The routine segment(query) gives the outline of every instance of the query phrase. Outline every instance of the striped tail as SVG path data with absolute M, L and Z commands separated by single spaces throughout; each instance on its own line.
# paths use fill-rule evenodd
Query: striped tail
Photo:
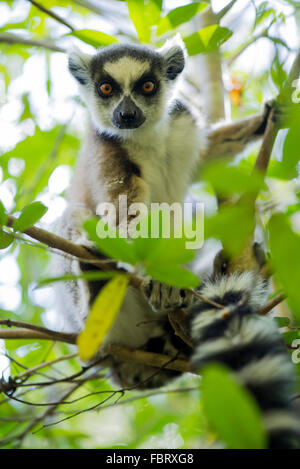
M 238 380 L 252 393 L 262 412 L 263 420 L 269 439 L 269 449 L 282 448 L 286 449 L 299 448 L 300 434 L 300 420 L 293 405 L 292 398 L 295 393 L 296 379 L 293 366 L 275 323 L 270 318 L 258 315 L 256 311 L 265 301 L 267 294 L 267 284 L 260 276 L 252 272 L 245 272 L 241 274 L 233 274 L 204 282 L 200 292 L 202 296 L 222 305 L 224 309 L 219 309 L 206 302 L 199 302 L 191 308 L 191 322 L 192 338 L 195 345 L 195 350 L 191 360 L 195 370 L 200 371 L 203 365 L 213 362 L 218 362 L 227 366 L 234 371 Z

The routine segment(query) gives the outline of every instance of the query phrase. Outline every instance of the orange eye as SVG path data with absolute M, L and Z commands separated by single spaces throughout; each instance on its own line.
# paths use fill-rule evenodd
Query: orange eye
M 109 83 L 104 83 L 100 85 L 99 89 L 102 94 L 106 96 L 110 95 L 112 92 L 112 85 Z
M 151 81 L 147 81 L 143 83 L 142 87 L 142 91 L 147 94 L 149 94 L 153 92 L 155 88 L 155 83 Z

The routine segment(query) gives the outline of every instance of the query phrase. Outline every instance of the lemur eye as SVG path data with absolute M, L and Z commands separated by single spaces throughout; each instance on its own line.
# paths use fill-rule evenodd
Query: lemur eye
M 102 95 L 107 96 L 111 95 L 113 89 L 111 84 L 109 83 L 103 83 L 99 86 L 99 90 Z
M 142 91 L 146 94 L 151 94 L 155 89 L 155 83 L 152 81 L 148 80 L 142 84 Z

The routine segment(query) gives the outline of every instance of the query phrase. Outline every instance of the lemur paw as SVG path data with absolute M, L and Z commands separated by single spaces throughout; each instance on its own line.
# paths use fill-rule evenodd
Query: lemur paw
M 193 296 L 189 291 L 169 286 L 158 281 L 150 279 L 146 279 L 142 285 L 142 292 L 148 301 L 154 311 L 158 312 L 172 310 L 180 308 L 187 308 L 192 304 L 193 300 Z
M 257 129 L 256 133 L 262 135 L 265 131 L 268 119 L 271 111 L 273 110 L 272 120 L 278 128 L 284 128 L 288 127 L 288 123 L 293 114 L 295 108 L 294 104 L 284 102 L 280 102 L 274 99 L 265 103 L 262 120 L 261 126 Z

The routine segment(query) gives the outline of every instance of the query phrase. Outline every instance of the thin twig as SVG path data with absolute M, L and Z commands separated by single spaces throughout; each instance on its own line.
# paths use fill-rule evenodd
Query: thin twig
M 60 16 L 52 11 L 48 9 L 36 1 L 34 0 L 28 0 L 30 3 L 49 16 L 58 22 L 69 28 L 72 31 L 74 31 L 74 29 L 72 25 L 65 20 Z
M 256 312 L 261 315 L 265 315 L 275 307 L 279 304 L 286 299 L 286 295 L 282 294 L 280 294 L 272 299 L 263 306 Z
M 60 332 L 55 331 L 39 326 L 26 323 L 19 321 L 15 321 L 8 319 L 0 319 L 0 325 L 3 325 L 9 327 L 18 327 L 41 333 L 47 336 L 51 335 L 50 336 L 52 340 L 64 340 L 69 343 L 75 343 L 73 342 L 69 342 L 70 340 L 74 340 L 75 342 L 76 335 L 74 334 L 67 334 Z
M 217 22 L 219 23 L 223 18 L 231 9 L 237 1 L 238 0 L 231 0 L 229 3 L 216 14 Z
M 73 2 L 74 3 L 79 5 L 101 16 L 103 15 L 103 13 L 102 9 L 101 9 L 93 3 L 87 0 L 72 0 Z
M 6 445 L 15 441 L 19 442 L 18 443 L 17 447 L 20 447 L 24 439 L 31 431 L 36 425 L 43 421 L 54 413 L 56 409 L 60 404 L 60 403 L 66 399 L 82 385 L 81 383 L 77 383 L 72 386 L 69 390 L 62 395 L 60 400 L 54 405 L 50 406 L 46 411 L 39 416 L 32 420 L 30 424 L 26 428 L 24 431 L 17 435 L 0 440 L 0 446 Z
M 34 367 L 30 368 L 14 377 L 15 381 L 17 379 L 23 379 L 23 378 L 31 376 L 41 369 L 46 367 L 50 367 L 62 361 L 69 360 L 76 357 L 78 353 L 75 353 L 67 355 L 58 358 L 54 360 L 48 362 L 44 362 L 39 364 Z
M 28 46 L 34 46 L 39 47 L 57 52 L 66 53 L 66 49 L 63 48 L 58 46 L 51 42 L 46 40 L 39 40 L 35 39 L 35 40 L 23 38 L 19 36 L 13 34 L 7 33 L 4 34 L 0 33 L 0 43 L 15 44 L 22 44 Z
M 204 297 L 201 295 L 196 291 L 192 289 L 188 289 L 193 295 L 202 301 L 211 305 L 215 307 L 215 308 L 222 309 L 224 308 L 224 305 L 222 305 L 208 298 Z

